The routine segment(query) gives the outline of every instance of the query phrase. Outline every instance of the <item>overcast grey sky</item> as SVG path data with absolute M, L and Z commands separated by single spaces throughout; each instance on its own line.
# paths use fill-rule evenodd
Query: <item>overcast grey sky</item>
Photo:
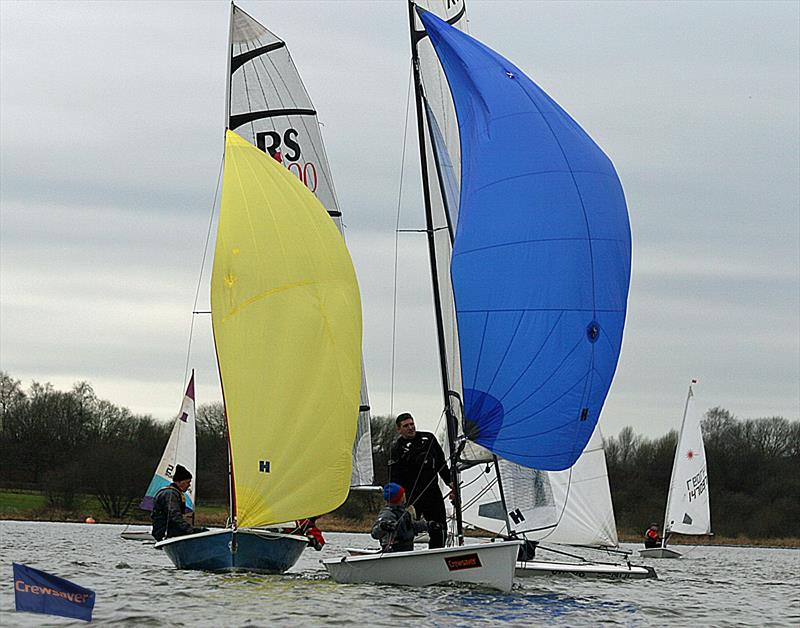
M 626 192 L 633 231 L 633 273 L 627 324 L 619 368 L 600 423 L 612 435 L 626 425 L 655 436 L 679 425 L 688 380 L 699 378 L 698 399 L 706 407 L 720 405 L 743 417 L 800 414 L 800 2 L 476 2 L 468 2 L 471 33 L 520 66 L 587 130 L 614 161 Z M 181 401 L 190 319 L 222 154 L 228 2 L 12 2 L 0 1 L 0 195 L 0 367 L 27 385 L 34 379 L 66 388 L 87 379 L 102 398 L 160 418 L 173 417 Z M 409 65 L 406 2 L 260 2 L 241 0 L 240 6 L 286 41 L 319 114 L 362 292 L 365 358 L 374 412 L 389 413 L 394 242 Z M 414 411 L 424 426 L 433 427 L 441 410 L 426 248 L 420 235 L 401 235 L 394 411 Z M 199 403 L 220 399 L 208 318 L 198 319 L 189 363 L 197 369 Z M 411 143 L 405 166 L 401 227 L 423 226 L 416 146 Z M 208 306 L 207 275 L 198 307 Z

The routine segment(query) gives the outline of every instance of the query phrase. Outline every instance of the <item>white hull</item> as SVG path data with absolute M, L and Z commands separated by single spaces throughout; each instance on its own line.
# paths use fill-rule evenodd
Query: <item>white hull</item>
M 450 582 L 479 584 L 506 592 L 512 589 L 515 564 L 520 541 L 507 541 L 503 542 L 473 544 L 457 547 L 418 550 L 403 552 L 351 556 L 321 561 L 335 582 L 348 584 L 363 583 L 373 583 L 424 586 Z
M 673 559 L 682 557 L 682 554 L 674 550 L 669 549 L 665 547 L 658 548 L 647 548 L 639 551 L 640 557 L 654 559 L 671 558 Z
M 626 579 L 638 579 L 657 578 L 655 570 L 651 567 L 626 564 L 592 563 L 562 563 L 550 561 L 529 561 L 527 562 L 518 562 L 515 571 L 516 577 L 551 576 L 560 576 L 565 575 L 583 578 Z

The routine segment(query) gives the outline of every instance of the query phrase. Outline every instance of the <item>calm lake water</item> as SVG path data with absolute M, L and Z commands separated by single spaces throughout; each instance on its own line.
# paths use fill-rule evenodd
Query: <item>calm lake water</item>
M 223 575 L 175 570 L 167 557 L 149 545 L 120 539 L 121 526 L 1 521 L 0 528 L 0 626 L 86 625 L 78 621 L 14 611 L 11 562 L 20 562 L 65 577 L 96 592 L 94 622 L 105 625 L 272 626 L 536 626 L 540 625 L 593 626 L 601 624 L 632 626 L 698 625 L 703 626 L 800 626 L 800 551 L 790 550 L 721 547 L 686 547 L 684 559 L 654 561 L 660 580 L 607 582 L 569 577 L 518 580 L 509 595 L 478 588 L 441 586 L 417 589 L 374 585 L 339 585 L 328 579 L 318 559 L 340 555 L 346 546 L 368 546 L 371 540 L 363 534 L 326 533 L 328 543 L 322 552 L 307 550 L 296 566 L 285 576 Z

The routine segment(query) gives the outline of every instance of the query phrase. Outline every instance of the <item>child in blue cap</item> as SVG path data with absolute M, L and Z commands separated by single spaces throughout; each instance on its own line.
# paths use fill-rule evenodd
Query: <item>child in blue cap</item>
M 397 483 L 387 483 L 383 489 L 383 495 L 387 503 L 379 514 L 371 532 L 371 536 L 380 542 L 384 552 L 413 551 L 414 535 L 427 530 L 428 524 L 424 519 L 414 520 L 405 505 L 406 500 L 404 488 Z

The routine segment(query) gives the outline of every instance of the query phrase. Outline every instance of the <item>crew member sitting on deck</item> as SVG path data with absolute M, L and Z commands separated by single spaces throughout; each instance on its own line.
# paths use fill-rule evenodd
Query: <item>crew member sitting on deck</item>
M 644 532 L 644 544 L 646 548 L 656 548 L 660 546 L 661 542 L 661 538 L 659 535 L 659 528 L 658 524 L 654 523 Z
M 396 483 L 389 483 L 384 486 L 383 493 L 386 505 L 380 513 L 371 531 L 372 538 L 379 540 L 384 552 L 412 551 L 415 534 L 428 530 L 428 524 L 424 519 L 414 520 L 406 507 L 405 489 Z
M 152 532 L 153 537 L 158 541 L 168 538 L 206 531 L 206 528 L 196 528 L 183 518 L 186 511 L 186 503 L 185 492 L 189 489 L 192 479 L 192 475 L 182 464 L 177 466 L 172 478 L 172 483 L 160 490 L 155 496 L 151 518 L 153 523 Z

